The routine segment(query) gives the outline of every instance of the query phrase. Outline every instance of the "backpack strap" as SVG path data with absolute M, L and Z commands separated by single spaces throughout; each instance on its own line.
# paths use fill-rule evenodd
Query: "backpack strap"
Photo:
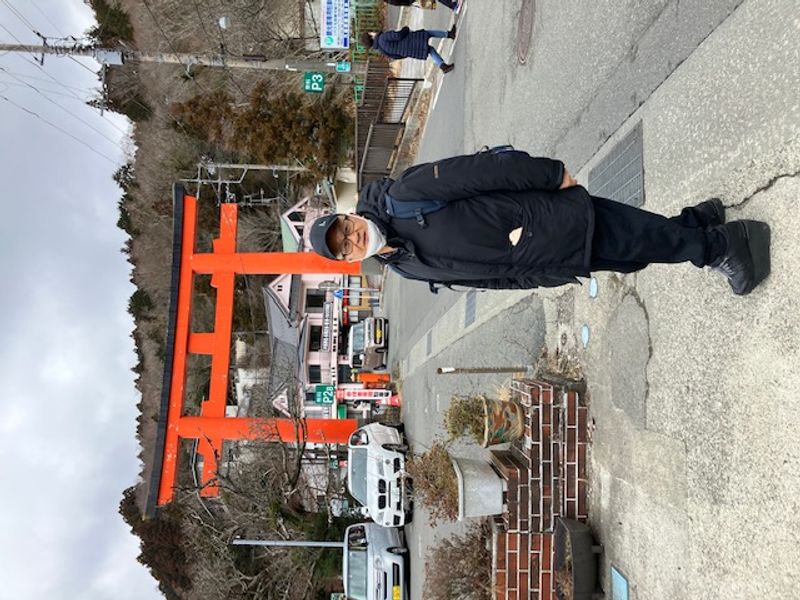
M 428 227 L 425 219 L 425 215 L 435 212 L 443 208 L 447 203 L 443 201 L 425 199 L 410 201 L 399 201 L 395 199 L 388 193 L 384 193 L 384 207 L 387 214 L 392 218 L 405 219 L 414 218 L 418 225 L 422 228 Z
M 515 150 L 512 144 L 505 144 L 492 147 L 485 145 L 479 150 L 479 153 L 483 153 L 498 154 Z

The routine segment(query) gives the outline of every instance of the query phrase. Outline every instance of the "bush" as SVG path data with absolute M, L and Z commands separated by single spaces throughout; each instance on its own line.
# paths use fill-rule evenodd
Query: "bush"
M 106 46 L 115 45 L 120 41 L 133 41 L 133 28 L 128 15 L 116 2 L 112 4 L 105 0 L 89 0 L 89 4 L 95 13 L 98 24 L 87 31 L 87 35 L 101 45 Z
M 351 137 L 352 121 L 344 106 L 334 96 L 329 94 L 320 99 L 309 100 L 300 94 L 292 92 L 278 92 L 267 82 L 261 82 L 254 87 L 248 105 L 244 108 L 234 107 L 232 99 L 224 90 L 197 96 L 185 102 L 174 104 L 169 108 L 177 128 L 203 141 L 218 143 L 228 150 L 255 161 L 267 164 L 299 161 L 305 165 L 317 176 L 328 175 L 334 171 L 339 161 L 340 149 Z
M 479 444 L 483 444 L 485 424 L 485 414 L 482 396 L 471 396 L 465 397 L 453 396 L 450 405 L 444 414 L 445 425 L 450 441 L 468 434 L 472 436 Z
M 491 532 L 488 522 L 482 521 L 472 525 L 464 535 L 455 534 L 440 541 L 433 550 L 425 569 L 425 599 L 430 600 L 490 600 L 492 596 L 492 555 L 489 547 Z
M 132 295 L 129 300 L 128 311 L 136 320 L 147 320 L 151 317 L 147 314 L 154 306 L 152 300 L 147 292 L 141 289 L 137 289 Z
M 407 470 L 413 481 L 414 496 L 429 509 L 431 525 L 436 526 L 438 520 L 442 519 L 454 521 L 458 516 L 458 487 L 457 478 L 450 455 L 444 443 L 440 441 L 434 441 L 429 450 L 421 455 L 411 455 L 407 461 Z

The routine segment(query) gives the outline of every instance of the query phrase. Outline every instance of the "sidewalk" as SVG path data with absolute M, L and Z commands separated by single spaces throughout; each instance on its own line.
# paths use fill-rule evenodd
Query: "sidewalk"
M 398 173 L 413 165 L 417 154 L 419 141 L 423 135 L 429 112 L 434 105 L 443 76 L 430 60 L 400 60 L 397 72 L 398 77 L 424 79 L 423 84 L 408 118 L 405 132 L 398 151 L 398 159 L 393 172 Z M 406 25 L 412 30 L 428 28 L 448 30 L 457 19 L 449 9 L 441 7 L 434 11 L 410 7 L 400 8 L 399 21 L 388 26 L 400 29 Z M 449 40 L 439 40 L 430 41 L 447 61 L 454 43 Z

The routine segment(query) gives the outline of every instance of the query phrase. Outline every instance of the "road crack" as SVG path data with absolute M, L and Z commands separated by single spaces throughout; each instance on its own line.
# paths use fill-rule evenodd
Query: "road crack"
M 726 205 L 726 209 L 738 209 L 744 207 L 758 195 L 769 190 L 779 181 L 783 179 L 789 179 L 794 178 L 800 175 L 800 169 L 791 173 L 786 173 L 775 176 L 762 186 L 758 188 L 752 193 L 740 201 L 730 205 Z

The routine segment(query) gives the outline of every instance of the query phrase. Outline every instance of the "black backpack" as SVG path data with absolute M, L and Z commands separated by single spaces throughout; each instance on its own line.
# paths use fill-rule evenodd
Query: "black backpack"
M 391 196 L 387 193 L 384 194 L 384 207 L 388 215 L 393 218 L 405 219 L 414 218 L 422 228 L 428 227 L 424 216 L 440 210 L 448 203 L 445 201 L 428 199 L 424 199 L 409 201 L 399 201 Z M 503 145 L 490 148 L 486 146 L 479 151 L 495 154 L 514 150 L 512 145 Z

